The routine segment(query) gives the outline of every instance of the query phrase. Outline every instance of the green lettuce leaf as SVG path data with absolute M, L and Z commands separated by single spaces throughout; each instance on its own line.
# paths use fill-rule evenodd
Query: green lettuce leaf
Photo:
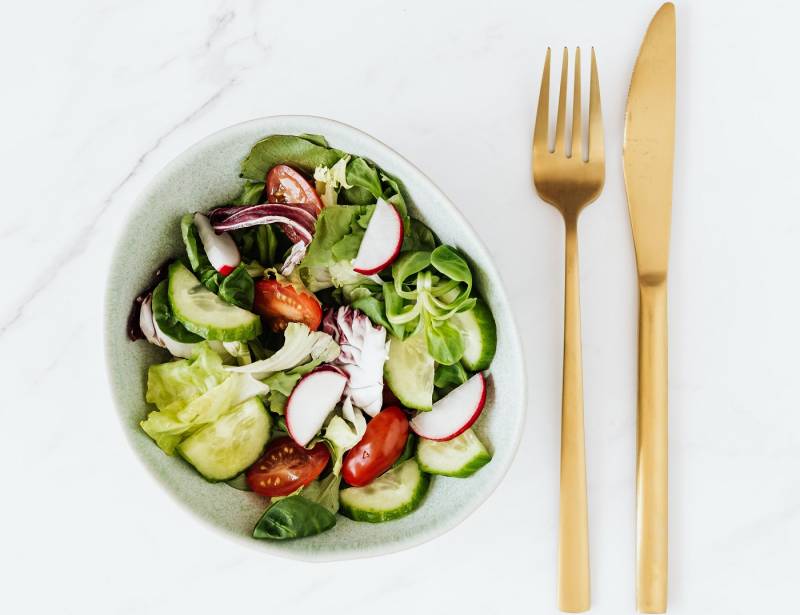
M 365 433 L 367 424 L 362 412 L 346 401 L 342 409 L 342 416 L 334 415 L 328 422 L 323 432 L 323 439 L 328 443 L 333 461 L 332 473 L 338 475 L 341 469 L 344 454 L 358 443 Z
M 252 397 L 266 394 L 268 387 L 246 374 L 232 374 L 224 369 L 221 358 L 205 344 L 200 344 L 196 357 L 152 366 L 148 370 L 146 400 L 156 405 L 159 410 L 151 412 L 141 424 L 142 429 L 151 437 L 164 452 L 171 455 L 182 440 L 204 426 L 212 423 L 228 412 L 235 406 Z
M 270 387 L 269 398 L 270 410 L 274 413 L 283 415 L 285 411 L 285 406 L 289 396 L 299 380 L 304 375 L 308 373 L 329 359 L 330 354 L 323 353 L 316 358 L 295 367 L 287 371 L 277 372 L 265 378 L 263 382 Z
M 271 168 L 278 164 L 286 164 L 310 174 L 319 166 L 331 167 L 343 156 L 343 152 L 321 145 L 320 139 L 316 136 L 272 135 L 256 143 L 242 163 L 241 176 L 250 180 L 263 181 Z
M 251 180 L 246 180 L 243 185 L 240 193 L 234 199 L 231 203 L 231 205 L 237 205 L 241 206 L 257 204 L 264 190 L 265 185 L 264 178 L 257 181 Z
M 353 273 L 351 262 L 357 254 L 367 226 L 374 210 L 374 204 L 364 206 L 333 206 L 324 208 L 317 221 L 315 234 L 298 269 L 301 280 L 313 292 L 332 287 L 340 287 L 353 280 L 355 276 L 366 281 L 370 279 Z
M 311 331 L 306 325 L 299 323 L 289 323 L 284 333 L 284 345 L 270 357 L 243 366 L 227 368 L 229 371 L 248 374 L 259 379 L 263 379 L 277 372 L 282 372 L 290 370 L 309 361 L 316 360 L 327 362 L 337 357 L 340 351 L 338 344 L 328 334 L 318 331 Z

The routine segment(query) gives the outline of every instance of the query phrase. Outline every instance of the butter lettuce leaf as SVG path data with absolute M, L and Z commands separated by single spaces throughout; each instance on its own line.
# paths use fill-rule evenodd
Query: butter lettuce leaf
M 221 358 L 204 343 L 199 345 L 199 352 L 192 358 L 151 366 L 148 371 L 146 400 L 156 405 L 158 410 L 151 412 L 140 424 L 143 429 L 165 453 L 172 455 L 182 440 L 203 427 L 214 422 L 239 404 L 252 397 L 266 394 L 269 387 L 246 374 L 232 374 L 224 369 Z

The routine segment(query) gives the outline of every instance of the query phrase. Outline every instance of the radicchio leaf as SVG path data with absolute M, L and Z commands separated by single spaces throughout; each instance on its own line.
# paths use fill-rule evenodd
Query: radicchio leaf
M 343 306 L 337 309 L 329 309 L 324 317 L 321 329 L 330 335 L 339 345 L 341 351 L 334 364 L 339 366 L 348 376 L 348 383 L 343 394 L 356 406 L 371 416 L 375 416 L 381 409 L 383 393 L 383 368 L 387 357 L 386 338 L 386 330 L 381 326 L 374 326 L 364 313 L 349 306 Z
M 298 240 L 306 244 L 310 243 L 314 232 L 316 221 L 315 217 L 301 205 L 289 204 L 258 204 L 244 207 L 219 207 L 209 211 L 209 218 L 215 230 L 219 232 L 245 228 L 265 224 L 280 224 L 290 227 L 296 234 Z

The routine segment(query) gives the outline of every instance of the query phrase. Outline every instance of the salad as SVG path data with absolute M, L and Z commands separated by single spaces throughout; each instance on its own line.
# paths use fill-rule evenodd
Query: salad
M 431 475 L 462 478 L 472 475 L 492 459 L 488 449 L 471 428 L 484 406 L 487 385 L 484 374 L 496 351 L 496 330 L 491 311 L 475 290 L 470 265 L 454 246 L 443 245 L 425 224 L 409 215 L 401 183 L 369 160 L 332 148 L 322 136 L 271 135 L 256 143 L 241 165 L 242 191 L 233 201 L 206 212 L 188 212 L 174 225 L 184 250 L 155 273 L 154 284 L 136 298 L 128 325 L 129 336 L 162 347 L 171 357 L 148 368 L 146 400 L 152 407 L 140 426 L 164 453 L 182 458 L 207 480 L 263 495 L 265 511 L 252 532 L 257 539 L 290 539 L 314 535 L 334 527 L 338 513 L 356 521 L 383 522 L 405 516 L 423 504 Z

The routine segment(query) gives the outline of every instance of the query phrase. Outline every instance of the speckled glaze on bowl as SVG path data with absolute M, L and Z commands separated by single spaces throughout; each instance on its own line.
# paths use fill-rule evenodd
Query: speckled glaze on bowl
M 372 556 L 401 550 L 439 536 L 461 522 L 489 496 L 509 468 L 520 439 L 526 406 L 523 358 L 517 332 L 501 279 L 481 241 L 450 200 L 418 169 L 384 144 L 354 128 L 328 119 L 306 116 L 279 116 L 253 120 L 224 129 L 200 141 L 169 164 L 140 196 L 120 237 L 111 263 L 106 295 L 105 346 L 110 384 L 123 427 L 136 453 L 169 493 L 204 520 L 246 544 L 272 554 L 304 560 L 327 561 Z M 402 181 L 411 199 L 410 212 L 430 226 L 444 242 L 458 247 L 471 259 L 479 290 L 490 305 L 498 325 L 498 350 L 490 371 L 488 401 L 476 428 L 493 453 L 493 461 L 469 479 L 434 477 L 427 497 L 419 509 L 403 519 L 380 524 L 357 523 L 338 515 L 336 528 L 320 535 L 295 541 L 261 541 L 251 538 L 252 528 L 267 506 L 264 498 L 225 485 L 208 483 L 179 458 L 166 456 L 138 426 L 149 410 L 144 398 L 147 366 L 167 359 L 163 351 L 142 341 L 134 343 L 126 338 L 126 319 L 133 299 L 149 282 L 153 272 L 165 259 L 182 253 L 179 226 L 181 214 L 224 204 L 238 193 L 241 181 L 238 177 L 240 162 L 255 142 L 269 134 L 323 134 L 332 146 L 369 158 Z

